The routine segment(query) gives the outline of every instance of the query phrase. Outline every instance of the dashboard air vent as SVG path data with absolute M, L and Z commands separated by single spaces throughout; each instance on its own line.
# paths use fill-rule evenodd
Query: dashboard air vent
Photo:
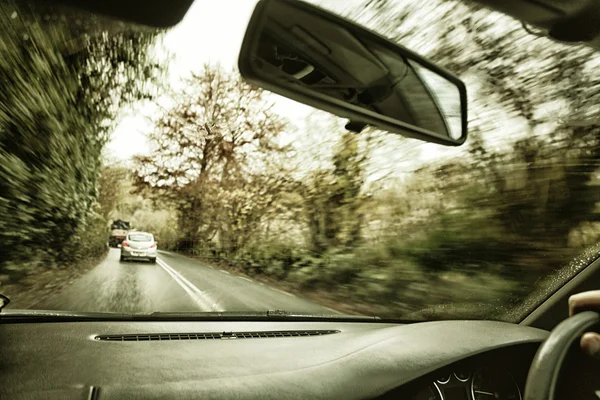
M 196 333 L 168 333 L 146 334 L 132 334 L 110 335 L 99 335 L 95 337 L 96 340 L 107 341 L 161 341 L 194 340 L 200 340 L 219 339 L 224 340 L 241 339 L 276 338 L 291 337 L 299 337 L 318 336 L 339 333 L 339 330 L 294 330 L 292 331 L 266 331 L 244 332 L 218 332 Z

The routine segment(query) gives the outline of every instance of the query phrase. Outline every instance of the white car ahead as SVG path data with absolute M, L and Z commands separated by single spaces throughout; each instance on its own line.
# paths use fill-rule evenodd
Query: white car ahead
M 121 250 L 120 261 L 135 259 L 144 259 L 154 263 L 156 262 L 157 252 L 157 244 L 152 234 L 145 232 L 129 232 L 121 244 Z

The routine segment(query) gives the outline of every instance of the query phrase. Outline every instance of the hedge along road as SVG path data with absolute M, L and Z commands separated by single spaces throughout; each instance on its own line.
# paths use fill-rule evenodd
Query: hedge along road
M 284 310 L 288 311 L 332 314 L 333 310 L 251 279 L 231 273 L 181 255 L 160 251 L 156 264 L 145 262 L 119 262 L 120 249 L 110 249 L 109 254 L 102 262 L 72 284 L 47 300 L 36 304 L 35 309 L 92 312 L 146 313 L 157 311 L 169 312 L 218 311 L 249 311 Z

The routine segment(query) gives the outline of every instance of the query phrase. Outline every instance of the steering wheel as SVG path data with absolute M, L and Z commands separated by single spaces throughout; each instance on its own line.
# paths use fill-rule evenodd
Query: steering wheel
M 556 388 L 560 371 L 565 358 L 572 343 L 591 327 L 600 322 L 600 314 L 592 311 L 586 311 L 575 315 L 563 321 L 554 328 L 548 337 L 538 350 L 534 358 L 528 373 L 524 396 L 523 400 L 554 400 Z

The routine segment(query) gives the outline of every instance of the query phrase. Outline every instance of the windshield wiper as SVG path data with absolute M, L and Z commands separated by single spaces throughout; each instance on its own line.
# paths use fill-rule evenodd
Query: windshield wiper
M 289 312 L 280 310 L 240 312 L 156 312 L 145 314 L 88 312 L 53 311 L 43 310 L 14 310 L 10 309 L 0 314 L 0 321 L 7 322 L 65 322 L 88 321 L 215 321 L 313 321 L 317 320 L 326 321 L 355 322 L 382 322 L 381 318 L 374 316 L 359 316 L 342 314 L 308 313 Z
M 349 321 L 378 321 L 381 319 L 376 316 L 366 316 L 342 314 L 330 313 L 312 313 L 292 312 L 281 310 L 270 310 L 268 311 L 232 312 L 157 312 L 150 314 L 152 316 L 169 319 L 186 319 L 219 320 L 248 320 L 291 321 L 326 320 Z

